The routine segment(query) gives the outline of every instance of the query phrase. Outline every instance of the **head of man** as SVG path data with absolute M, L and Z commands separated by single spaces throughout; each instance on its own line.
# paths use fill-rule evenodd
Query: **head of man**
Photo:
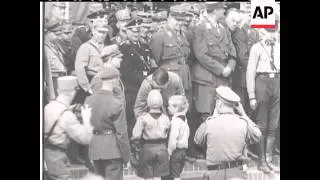
M 279 37 L 279 22 L 277 19 L 275 23 L 276 24 L 274 28 L 263 28 L 259 30 L 259 35 L 261 38 L 261 39 L 265 40 L 276 41 Z
M 152 75 L 152 85 L 154 89 L 165 89 L 169 83 L 169 74 L 167 70 L 162 68 L 160 68 L 156 70 Z
M 189 105 L 188 101 L 186 97 L 182 95 L 174 95 L 170 97 L 168 101 L 168 110 L 171 115 L 174 115 L 178 113 L 185 114 L 187 113 L 189 106 Z
M 63 98 L 66 102 L 70 104 L 74 98 L 78 89 L 80 88 L 78 82 L 78 80 L 76 76 L 62 76 L 57 79 L 57 83 L 58 91 L 59 96 Z
M 216 96 L 217 94 L 216 101 L 216 105 L 215 107 L 218 113 L 222 114 L 223 113 L 227 113 L 234 112 L 234 109 L 240 101 L 240 97 L 233 91 L 228 87 L 224 86 L 218 86 L 220 87 L 216 88 Z
M 93 34 L 92 38 L 95 42 L 99 43 L 103 43 L 109 30 L 107 25 L 106 25 L 103 23 L 94 23 L 93 25 L 92 34 Z
M 127 37 L 130 41 L 135 42 L 139 40 L 139 38 L 140 28 L 142 23 L 142 19 L 138 18 L 134 19 L 133 19 L 125 26 L 127 30 Z
M 218 21 L 224 18 L 224 11 L 225 13 L 224 4 L 221 2 L 206 2 L 206 8 L 207 16 L 208 18 L 213 20 Z
M 177 31 L 181 30 L 181 29 L 185 22 L 185 12 L 181 10 L 179 5 L 175 5 L 175 6 L 170 7 L 170 10 L 169 15 L 167 20 L 167 24 L 170 29 Z
M 50 18 L 58 20 L 60 20 L 64 19 L 66 11 L 66 2 L 53 2 L 51 8 L 51 16 Z
M 53 40 L 60 39 L 62 34 L 62 30 L 61 21 L 57 20 L 51 19 L 45 24 L 45 28 L 47 32 L 45 38 L 46 39 L 49 41 Z
M 62 30 L 61 39 L 65 41 L 70 41 L 71 37 L 72 37 L 73 29 L 74 29 L 71 23 L 67 21 L 63 21 L 61 27 L 62 25 Z
M 123 60 L 122 58 L 123 54 L 120 51 L 117 45 L 113 44 L 114 45 L 106 46 L 104 47 L 101 52 L 101 56 L 103 60 L 105 68 L 107 66 L 112 66 L 118 69 L 119 69 Z
M 239 10 L 235 8 L 231 8 L 226 12 L 225 21 L 228 27 L 231 31 L 234 31 L 238 26 L 239 28 L 239 24 L 241 20 L 242 15 L 241 15 Z
M 131 20 L 130 12 L 129 9 L 125 8 L 127 9 L 124 9 L 117 11 L 115 15 L 116 15 L 117 22 L 116 25 L 117 27 L 120 31 L 124 29 L 125 25 Z
M 102 3 L 96 2 L 91 2 L 88 8 L 87 22 L 88 26 L 92 29 L 93 27 L 93 23 L 94 25 L 96 20 L 97 21 L 107 24 L 108 24 L 107 17 L 107 12 L 104 10 L 103 5 Z

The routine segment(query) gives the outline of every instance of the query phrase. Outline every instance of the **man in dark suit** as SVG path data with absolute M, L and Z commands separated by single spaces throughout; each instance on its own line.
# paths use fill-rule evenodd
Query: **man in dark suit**
M 120 50 L 123 54 L 123 60 L 120 67 L 121 76 L 124 84 L 126 101 L 126 109 L 128 125 L 128 133 L 130 138 L 131 136 L 133 127 L 135 123 L 135 119 L 133 111 L 133 108 L 139 88 L 142 82 L 151 72 L 151 66 L 150 62 L 148 58 L 149 55 L 146 50 L 145 51 L 146 46 L 142 46 L 139 40 L 139 27 L 141 26 L 142 20 L 140 19 L 132 19 L 125 27 L 127 30 L 128 40 L 120 46 Z

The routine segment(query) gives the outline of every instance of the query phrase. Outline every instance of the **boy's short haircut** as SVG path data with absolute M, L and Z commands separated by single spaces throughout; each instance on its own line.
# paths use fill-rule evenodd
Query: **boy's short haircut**
M 187 98 L 183 95 L 174 95 L 170 97 L 168 102 L 172 104 L 174 106 L 179 106 L 178 111 L 179 112 L 187 111 L 189 107 L 189 104 Z

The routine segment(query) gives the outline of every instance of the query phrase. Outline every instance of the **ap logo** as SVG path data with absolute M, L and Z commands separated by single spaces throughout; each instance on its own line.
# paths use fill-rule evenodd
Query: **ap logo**
M 275 17 L 276 5 L 275 0 L 251 0 L 251 27 L 254 28 L 274 28 L 275 26 Z

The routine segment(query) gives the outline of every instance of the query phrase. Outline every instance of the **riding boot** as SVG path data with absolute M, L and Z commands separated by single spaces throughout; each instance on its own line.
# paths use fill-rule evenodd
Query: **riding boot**
M 270 173 L 270 169 L 271 170 L 268 166 L 266 160 L 266 155 L 265 151 L 266 145 L 265 147 L 266 141 L 266 140 L 265 136 L 262 136 L 259 143 L 259 150 L 260 154 L 259 155 L 259 159 L 258 170 L 259 170 L 265 173 Z
M 274 165 L 272 161 L 273 157 L 273 153 L 275 141 L 275 137 L 272 137 L 268 136 L 266 146 L 266 160 L 269 167 L 269 168 L 277 173 L 281 172 L 280 171 L 279 166 L 278 168 L 275 164 Z

